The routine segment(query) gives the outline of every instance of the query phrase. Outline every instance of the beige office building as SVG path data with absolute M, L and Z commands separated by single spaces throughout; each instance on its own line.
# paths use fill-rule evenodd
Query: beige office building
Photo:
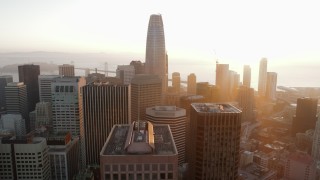
M 178 179 L 178 154 L 169 125 L 154 125 L 149 122 L 135 122 L 130 125 L 115 125 L 112 130 L 107 140 L 100 153 L 100 165 L 101 179 L 110 180 L 122 179 L 123 180 L 130 179 L 136 180 L 140 179 L 144 180 L 151 179 Z
M 154 124 L 155 125 L 164 125 L 168 124 L 169 125 L 172 132 L 173 138 L 175 142 L 178 152 L 179 165 L 180 165 L 185 162 L 185 156 L 186 126 L 187 119 L 186 114 L 186 110 L 175 106 L 157 106 L 153 107 L 150 107 L 146 109 L 146 120 Z

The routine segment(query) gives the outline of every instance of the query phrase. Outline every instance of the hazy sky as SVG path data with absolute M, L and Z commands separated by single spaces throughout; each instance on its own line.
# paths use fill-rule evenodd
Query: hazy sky
M 217 57 L 221 63 L 257 64 L 262 57 L 267 57 L 269 61 L 280 65 L 296 63 L 320 63 L 320 27 L 319 22 L 320 14 L 318 1 L 281 1 L 277 0 L 259 1 L 255 0 L 231 1 L 224 0 L 218 1 L 203 1 L 141 0 L 113 1 L 101 0 L 97 1 L 89 0 L 0 0 L 0 52 L 25 51 L 93 52 L 131 52 L 143 54 L 144 58 L 148 22 L 150 14 L 157 13 L 162 14 L 164 24 L 166 47 L 170 59 L 176 59 L 177 63 L 186 62 L 212 63 Z

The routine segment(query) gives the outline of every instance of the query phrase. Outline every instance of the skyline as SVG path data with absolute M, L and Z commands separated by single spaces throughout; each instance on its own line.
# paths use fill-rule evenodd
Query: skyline
M 319 28 L 315 23 L 320 14 L 312 2 L 306 3 L 290 3 L 271 1 L 265 3 L 250 1 L 246 1 L 239 3 L 221 2 L 207 2 L 197 3 L 193 2 L 145 1 L 134 2 L 124 1 L 110 3 L 98 0 L 93 2 L 85 0 L 75 1 L 48 1 L 32 0 L 27 2 L 15 0 L 11 1 L 7 0 L 1 2 L 0 13 L 0 18 L 2 25 L 0 32 L 0 52 L 25 51 L 52 51 L 75 52 L 131 52 L 145 54 L 145 48 L 148 19 L 150 15 L 160 13 L 163 17 L 167 48 L 169 58 L 180 59 L 199 59 L 200 62 L 215 59 L 228 63 L 240 61 L 246 64 L 259 61 L 263 56 L 278 62 L 282 59 L 281 63 L 286 63 L 285 60 L 290 58 L 292 62 L 300 63 L 302 57 L 306 61 L 315 63 L 320 56 L 320 48 L 315 45 L 320 39 Z
M 215 62 L 230 65 L 230 69 L 236 71 L 242 76 L 243 65 L 250 65 L 252 72 L 252 83 L 257 85 L 257 78 L 259 62 L 264 57 L 268 59 L 268 71 L 277 72 L 279 76 L 279 85 L 293 85 L 288 83 L 288 78 L 298 79 L 301 83 L 306 79 L 312 79 L 320 66 L 320 46 L 316 46 L 320 39 L 320 28 L 314 23 L 320 15 L 313 2 L 303 3 L 298 2 L 290 3 L 271 1 L 260 3 L 252 1 L 232 2 L 205 2 L 197 3 L 193 2 L 145 1 L 134 2 L 126 1 L 115 2 L 111 3 L 99 0 L 93 2 L 85 0 L 75 1 L 49 1 L 31 0 L 26 2 L 15 0 L 10 1 L 6 0 L 1 2 L 0 11 L 0 19 L 3 28 L 0 29 L 0 53 L 40 51 L 75 53 L 112 53 L 129 57 L 118 64 L 122 64 L 125 60 L 129 63 L 133 59 L 138 59 L 145 63 L 146 42 L 149 18 L 151 14 L 159 14 L 163 17 L 164 29 L 166 40 L 166 50 L 168 54 L 169 76 L 173 72 L 180 72 L 182 76 L 186 77 L 187 73 L 180 69 L 180 65 L 187 65 L 189 73 L 195 73 L 199 79 L 214 83 L 214 73 L 207 70 L 215 70 Z M 318 82 L 303 83 L 303 86 L 320 86 Z M 97 64 L 102 62 L 92 62 Z

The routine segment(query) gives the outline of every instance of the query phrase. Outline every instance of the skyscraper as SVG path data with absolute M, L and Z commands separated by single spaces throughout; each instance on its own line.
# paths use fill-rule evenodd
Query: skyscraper
M 258 89 L 258 93 L 260 97 L 264 97 L 265 96 L 267 80 L 267 60 L 266 58 L 262 58 L 260 61 L 259 76 Z
M 320 161 L 320 119 L 318 116 L 318 120 L 317 120 L 315 129 L 314 134 L 312 148 L 312 156 L 315 161 L 316 162 Z
M 221 64 L 217 63 L 216 66 L 216 84 L 220 89 L 220 100 L 223 101 L 228 101 L 230 97 L 229 82 L 230 84 L 229 77 L 229 64 Z
M 35 115 L 35 128 L 40 128 L 38 127 L 45 126 L 53 128 L 52 127 L 52 110 L 51 103 L 47 102 L 40 102 L 36 104 Z
M 248 121 L 253 121 L 254 115 L 254 111 L 253 113 L 254 107 L 254 89 L 244 85 L 239 87 L 238 92 L 237 101 L 242 112 L 242 117 L 241 121 L 243 122 Z
M 0 164 L 2 165 L 0 179 L 21 179 L 44 180 L 51 180 L 50 163 L 48 153 L 48 147 L 45 138 L 39 137 L 33 137 L 29 135 L 27 137 L 23 137 L 19 138 L 10 136 L 2 138 L 0 136 L 0 154 L 1 152 Z
M 241 111 L 229 104 L 198 103 L 193 103 L 192 105 L 190 122 L 191 136 L 186 143 L 190 143 L 189 149 L 191 148 L 187 155 L 188 156 L 190 172 L 190 179 L 237 179 L 238 175 L 238 169 L 240 158 L 239 152 L 240 150 L 240 140 L 241 118 Z
M 173 72 L 172 75 L 172 83 L 173 91 L 176 93 L 180 93 L 180 87 L 181 89 L 180 84 L 181 82 L 180 77 L 180 73 L 178 72 Z
M 82 105 L 80 100 L 79 102 L 80 96 L 80 87 L 84 86 L 86 82 L 84 77 L 63 77 L 61 78 L 55 78 L 51 85 L 52 97 L 52 103 L 53 121 L 52 119 L 53 127 L 53 131 L 56 132 L 65 131 L 69 131 L 73 137 L 80 136 L 80 123 L 79 112 L 81 112 Z
M 147 38 L 146 47 L 145 71 L 148 74 L 153 74 L 158 75 L 162 82 L 162 93 L 166 92 L 168 84 L 167 63 L 167 58 L 165 44 L 165 38 L 162 18 L 161 14 L 152 14 L 150 17 L 149 21 Z
M 190 95 L 195 95 L 196 93 L 196 82 L 197 84 L 196 79 L 196 75 L 194 73 L 190 73 L 192 74 L 188 75 L 187 86 L 187 94 Z
M 71 77 L 75 76 L 74 67 L 74 65 L 64 64 L 63 65 L 59 65 L 59 75 L 61 75 Z
M 28 110 L 27 99 L 27 93 L 26 84 L 25 86 L 23 82 L 16 83 L 18 82 L 11 82 L 10 84 L 9 82 L 5 88 L 5 94 L 7 113 L 10 114 L 21 114 L 22 118 L 26 121 L 25 122 L 26 133 L 29 133 L 30 129 L 30 123 Z
M 40 75 L 38 76 L 39 86 L 39 95 L 40 101 L 42 101 L 51 103 L 52 98 L 50 97 L 52 96 L 51 91 L 51 85 L 55 78 L 60 77 L 62 77 L 62 75 Z
M 265 96 L 266 99 L 274 101 L 276 100 L 276 96 L 277 80 L 277 73 L 273 72 L 267 72 L 267 80 Z
M 5 111 L 5 103 L 6 105 L 5 96 L 5 87 L 6 87 L 8 83 L 13 82 L 13 77 L 10 75 L 2 75 L 4 76 L 0 76 L 0 113 L 4 111 Z
M 303 133 L 307 130 L 316 128 L 315 127 L 317 118 L 317 109 L 318 99 L 314 98 L 310 98 L 306 97 L 307 98 L 298 98 L 297 101 L 296 113 L 293 117 L 292 126 L 292 136 L 295 136 L 297 132 L 298 133 Z
M 117 124 L 127 124 L 131 123 L 131 106 L 130 85 L 112 85 L 105 83 L 91 83 L 82 87 L 82 99 L 81 99 L 83 107 L 82 110 L 83 111 L 80 115 L 80 122 L 83 129 L 80 134 L 82 145 L 81 143 L 82 153 L 82 163 L 89 164 L 99 164 L 99 154 L 113 126 Z
M 6 115 L 2 115 L 0 119 L 0 129 L 2 128 L 4 129 L 13 131 L 17 137 L 18 136 L 21 137 L 26 135 L 25 121 L 20 114 L 4 114 Z
M 251 69 L 249 65 L 244 65 L 243 74 L 243 85 L 246 86 L 250 88 L 251 84 Z
M 170 128 L 172 132 L 173 138 L 175 142 L 178 151 L 178 155 L 179 165 L 180 165 L 185 162 L 185 157 L 186 149 L 185 151 L 186 135 L 186 121 L 187 119 L 186 114 L 186 110 L 175 106 L 156 106 L 154 107 L 150 107 L 146 109 L 146 120 L 154 124 L 161 125 L 159 124 L 166 125 L 170 125 Z
M 25 65 L 18 66 L 19 74 L 19 82 L 24 82 L 24 83 L 27 87 L 28 107 L 28 113 L 34 110 L 36 105 L 39 101 L 39 92 L 38 77 L 40 74 L 40 67 L 39 65 L 27 64 Z
M 131 79 L 133 78 L 135 74 L 135 70 L 134 66 L 130 65 L 118 65 L 116 72 L 116 77 L 120 79 L 121 79 L 122 83 L 125 84 L 129 84 L 131 83 Z
M 161 101 L 161 81 L 159 77 L 155 75 L 139 74 L 134 77 L 131 82 L 131 115 L 131 120 L 134 121 L 138 121 L 138 115 L 140 112 L 140 120 L 145 120 L 146 112 L 146 108 L 149 107 L 160 105 Z

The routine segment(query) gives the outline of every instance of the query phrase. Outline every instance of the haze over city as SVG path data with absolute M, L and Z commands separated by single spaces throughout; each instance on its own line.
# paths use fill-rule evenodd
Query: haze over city
M 320 179 L 320 60 L 320 29 L 317 23 L 320 15 L 317 2 L 240 1 L 186 1 L 104 1 L 72 0 L 68 1 L 30 0 L 26 1 L 2 0 L 0 6 L 0 179 L 28 179 L 41 180 L 60 179 L 123 180 L 127 179 L 156 180 L 160 179 L 177 180 L 225 179 L 250 180 Z
M 279 74 L 278 81 L 280 85 L 294 86 L 294 83 L 288 83 L 292 77 L 297 79 L 297 86 L 320 86 L 317 81 L 312 81 L 316 75 L 317 70 L 320 66 L 320 46 L 316 43 L 320 41 L 320 28 L 316 23 L 320 13 L 317 9 L 317 2 L 313 1 L 301 2 L 289 2 L 269 1 L 265 2 L 247 1 L 236 2 L 232 1 L 196 1 L 118 1 L 114 2 L 98 1 L 87 1 L 83 0 L 77 1 L 49 1 L 33 0 L 27 1 L 3 0 L 0 7 L 0 19 L 1 23 L 0 36 L 0 52 L 4 53 L 13 52 L 21 52 L 40 51 L 74 53 L 115 53 L 125 57 L 121 63 L 129 62 L 133 59 L 145 60 L 145 44 L 148 18 L 150 14 L 160 13 L 164 20 L 164 28 L 166 47 L 169 58 L 169 73 L 192 69 L 202 81 L 208 81 L 214 83 L 214 74 L 201 72 L 203 68 L 208 68 L 208 71 L 213 70 L 216 61 L 230 64 L 230 68 L 240 73 L 244 64 L 249 64 L 252 69 L 254 88 L 257 84 L 258 64 L 260 59 L 266 57 L 269 61 L 268 66 L 271 71 L 275 71 Z M 188 72 L 181 72 L 185 79 Z M 109 64 L 118 64 L 109 59 Z M 179 65 L 190 65 L 179 69 Z M 68 59 L 69 63 L 72 59 Z

